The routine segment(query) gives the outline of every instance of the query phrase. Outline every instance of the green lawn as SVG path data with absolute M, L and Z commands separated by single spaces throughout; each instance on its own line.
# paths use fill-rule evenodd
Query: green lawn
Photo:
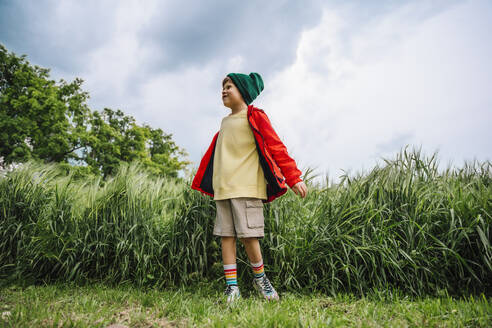
M 320 294 L 307 295 L 288 293 L 280 293 L 281 300 L 277 302 L 267 302 L 254 293 L 244 290 L 243 299 L 234 305 L 228 306 L 221 297 L 225 285 L 218 283 L 203 284 L 187 288 L 159 290 L 144 290 L 129 286 L 122 286 L 115 288 L 99 284 L 87 286 L 68 284 L 23 287 L 12 285 L 0 288 L 0 327 L 105 327 L 116 323 L 132 327 L 208 326 L 215 327 L 423 327 L 490 327 L 492 320 L 492 307 L 490 298 L 480 297 L 470 297 L 459 299 L 448 297 L 411 299 L 401 296 L 386 297 L 374 296 L 362 298 L 345 294 L 332 297 Z

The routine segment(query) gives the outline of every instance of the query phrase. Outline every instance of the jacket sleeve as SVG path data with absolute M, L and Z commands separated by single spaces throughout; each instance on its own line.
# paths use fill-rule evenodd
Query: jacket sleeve
M 303 181 L 300 177 L 302 173 L 297 167 L 296 162 L 289 155 L 287 149 L 273 128 L 267 115 L 263 112 L 259 112 L 258 115 L 257 125 L 265 140 L 268 149 L 274 160 L 280 169 L 286 180 L 287 185 L 291 188 L 298 182 Z

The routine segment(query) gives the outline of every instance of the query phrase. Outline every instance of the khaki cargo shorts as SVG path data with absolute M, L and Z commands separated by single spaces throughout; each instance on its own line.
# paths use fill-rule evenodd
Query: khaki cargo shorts
M 262 199 L 251 197 L 237 197 L 239 198 L 234 198 L 219 200 L 215 200 L 217 213 L 214 227 L 213 234 L 219 236 L 236 236 L 239 238 L 253 237 L 264 238 L 264 225 L 263 204 Z

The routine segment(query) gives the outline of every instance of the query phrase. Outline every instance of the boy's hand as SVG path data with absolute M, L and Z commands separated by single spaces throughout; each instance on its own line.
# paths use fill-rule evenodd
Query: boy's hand
M 307 188 L 304 182 L 302 181 L 301 181 L 297 183 L 291 188 L 296 194 L 301 194 L 299 195 L 303 198 L 306 196 L 307 192 Z

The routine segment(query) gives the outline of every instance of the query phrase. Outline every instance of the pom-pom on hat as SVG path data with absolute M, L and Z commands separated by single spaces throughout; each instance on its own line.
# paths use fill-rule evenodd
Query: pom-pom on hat
M 240 92 L 243 98 L 247 105 L 251 104 L 253 100 L 257 97 L 264 88 L 262 77 L 257 73 L 252 72 L 248 75 L 239 73 L 231 73 L 227 74 L 232 80 Z

